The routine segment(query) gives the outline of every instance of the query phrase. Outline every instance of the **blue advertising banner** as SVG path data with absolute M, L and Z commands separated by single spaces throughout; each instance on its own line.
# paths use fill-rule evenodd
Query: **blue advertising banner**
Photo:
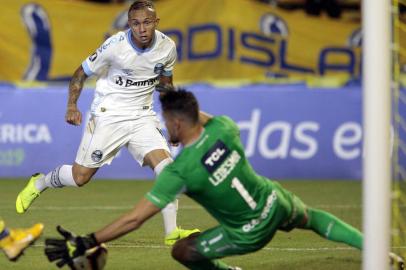
M 193 87 L 201 103 L 202 109 L 215 114 L 227 114 L 236 121 L 241 130 L 241 137 L 246 149 L 246 153 L 257 172 L 271 178 L 302 178 L 358 179 L 362 178 L 361 161 L 362 131 L 361 120 L 361 87 L 351 87 L 334 90 L 329 89 L 309 90 L 302 85 L 294 86 L 270 86 L 258 85 L 249 87 L 250 92 L 243 89 L 232 89 L 207 91 L 207 86 Z
M 235 120 L 241 129 L 241 137 L 248 157 L 256 170 L 261 174 L 274 179 L 298 178 L 309 179 L 361 179 L 362 128 L 361 123 L 361 92 L 359 86 L 349 87 L 334 90 L 330 89 L 308 89 L 303 85 L 273 86 L 261 84 L 235 88 L 218 88 L 204 84 L 195 84 L 187 87 L 197 95 L 202 109 L 213 115 L 226 114 Z M 12 89 L 12 87 L 2 87 L 0 91 L 0 177 L 27 177 L 35 172 L 47 172 L 62 164 L 71 164 L 75 158 L 84 125 L 77 127 L 66 124 L 64 118 L 67 95 L 66 87 L 43 89 Z M 148 168 L 140 168 L 124 148 L 110 166 L 105 166 L 97 173 L 96 178 L 132 179 L 153 179 L 153 172 Z M 79 101 L 79 105 L 83 114 L 87 112 L 93 96 L 92 89 L 85 89 Z M 159 111 L 159 102 L 155 106 Z

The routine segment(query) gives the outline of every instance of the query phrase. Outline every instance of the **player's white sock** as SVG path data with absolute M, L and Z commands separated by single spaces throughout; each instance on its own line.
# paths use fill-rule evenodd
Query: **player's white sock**
M 79 187 L 76 183 L 73 178 L 72 171 L 72 165 L 63 165 L 59 167 L 58 167 L 43 177 L 39 179 L 35 182 L 35 187 L 41 192 L 47 188 L 60 188 L 66 186 L 70 186 Z
M 165 231 L 165 235 L 167 235 L 176 230 L 177 226 L 177 212 L 178 206 L 178 202 L 177 198 L 174 202 L 167 204 L 167 206 L 161 210 L 163 217 Z
M 178 200 L 173 201 L 175 202 L 170 203 L 164 208 L 161 211 L 163 218 L 165 230 L 165 235 L 167 235 L 172 232 L 177 228 L 177 216 Z M 169 158 L 162 160 L 154 169 L 156 176 L 158 176 L 166 166 L 173 162 L 173 161 L 171 158 Z

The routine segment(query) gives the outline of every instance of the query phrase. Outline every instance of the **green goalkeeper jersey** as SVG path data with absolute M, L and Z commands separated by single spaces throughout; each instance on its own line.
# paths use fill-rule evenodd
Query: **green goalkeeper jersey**
M 283 191 L 278 184 L 256 174 L 246 158 L 244 152 L 244 148 L 240 140 L 238 127 L 231 119 L 225 116 L 218 116 L 210 119 L 204 127 L 204 130 L 198 140 L 192 144 L 185 146 L 174 162 L 167 166 L 158 177 L 152 190 L 145 196 L 160 209 L 176 199 L 177 194 L 184 193 L 204 207 L 229 233 L 229 237 L 245 243 L 265 237 L 273 221 L 277 222 L 273 227 L 280 225 L 280 221 L 287 218 L 288 213 L 277 209 L 285 209 L 290 206 L 283 197 Z M 283 203 L 286 207 L 278 207 Z

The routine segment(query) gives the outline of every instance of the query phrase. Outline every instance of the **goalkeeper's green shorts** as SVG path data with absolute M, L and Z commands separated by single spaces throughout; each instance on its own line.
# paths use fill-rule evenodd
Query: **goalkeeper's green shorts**
M 277 230 L 289 231 L 298 227 L 303 227 L 306 220 L 306 205 L 296 196 L 290 192 L 284 189 L 280 185 L 276 185 L 275 189 L 277 190 L 278 200 L 275 211 L 272 216 L 262 228 L 258 230 L 254 230 L 246 234 L 241 232 L 241 230 L 230 230 L 220 225 L 204 232 L 199 235 L 196 240 L 196 247 L 200 254 L 209 259 L 221 258 L 226 256 L 246 254 L 260 249 L 266 245 L 273 237 Z
M 301 199 L 292 193 L 282 188 L 281 187 L 281 191 L 284 193 L 285 197 L 288 202 L 290 209 L 290 215 L 288 219 L 281 225 L 279 229 L 285 231 L 290 231 L 295 228 L 302 228 L 306 225 L 307 219 L 307 208 L 306 204 L 303 203 Z
M 242 244 L 232 239 L 232 235 L 222 226 L 217 226 L 201 233 L 198 237 L 196 241 L 196 247 L 199 253 L 208 259 L 213 259 L 225 257 L 233 255 L 240 255 L 256 251 L 264 246 L 263 241 L 259 245 L 257 242 L 250 244 Z

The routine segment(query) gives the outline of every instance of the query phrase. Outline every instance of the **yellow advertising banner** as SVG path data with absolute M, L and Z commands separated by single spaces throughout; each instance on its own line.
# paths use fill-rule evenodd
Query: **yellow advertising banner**
M 155 2 L 160 21 L 158 29 L 168 35 L 177 43 L 178 61 L 174 71 L 175 81 L 240 80 L 253 80 L 269 78 L 302 78 L 308 76 L 321 76 L 333 74 L 343 74 L 350 77 L 358 77 L 361 69 L 360 58 L 361 34 L 359 21 L 346 19 L 333 19 L 325 17 L 309 17 L 302 11 L 286 11 L 252 0 L 160 0 Z M 51 80 L 66 80 L 87 56 L 91 55 L 101 44 L 109 34 L 126 28 L 127 4 L 98 4 L 81 1 L 53 0 L 3 0 L 0 18 L 0 80 L 7 81 L 30 80 L 44 81 Z

